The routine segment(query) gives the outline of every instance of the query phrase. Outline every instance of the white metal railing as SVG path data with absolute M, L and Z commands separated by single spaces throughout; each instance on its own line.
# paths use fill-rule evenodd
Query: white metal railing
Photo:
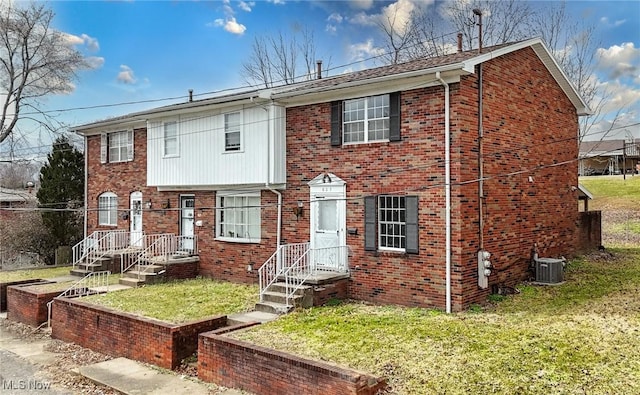
M 81 279 L 77 281 L 59 295 L 54 298 L 55 299 L 63 297 L 80 297 L 89 295 L 95 293 L 95 289 L 99 287 L 103 288 L 107 293 L 109 289 L 109 279 L 110 271 L 100 271 L 96 272 L 91 272 Z M 48 315 L 47 323 L 50 328 L 51 312 L 53 300 L 52 300 L 47 303 Z
M 134 255 L 129 254 L 121 263 L 121 275 L 135 266 L 138 275 L 138 279 L 146 273 L 152 264 L 167 262 L 172 256 L 185 256 L 194 254 L 197 249 L 197 236 L 193 235 L 186 236 L 184 235 L 178 236 L 174 234 L 157 234 L 146 236 L 143 243 L 144 249 L 140 252 Z
M 264 294 L 269 287 L 270 286 L 277 281 L 278 277 L 282 275 L 286 269 L 292 265 L 303 255 L 309 250 L 309 242 L 305 243 L 287 244 L 278 246 L 277 250 L 272 255 L 258 270 L 260 294 L 260 302 L 264 301 Z
M 102 230 L 98 231 L 95 231 L 84 239 L 72 247 L 72 256 L 73 268 L 75 269 L 78 263 L 82 262 L 86 258 L 90 251 L 95 250 L 99 245 L 98 241 L 104 239 L 109 234 L 113 234 L 118 233 L 125 232 L 125 230 Z
M 84 258 L 84 260 L 87 266 L 92 264 L 107 256 L 115 254 L 118 251 L 124 252 L 131 247 L 131 232 L 127 231 L 123 231 L 114 231 L 108 232 L 102 237 L 96 240 L 95 245 L 88 252 Z M 138 237 L 145 237 L 142 235 Z M 136 240 L 137 243 L 140 240 Z
M 298 289 L 311 277 L 318 274 L 319 271 L 327 272 L 348 273 L 348 258 L 350 254 L 350 246 L 339 246 L 327 247 L 310 249 L 288 268 L 283 273 L 286 289 L 286 302 L 287 306 L 293 306 L 292 301 Z

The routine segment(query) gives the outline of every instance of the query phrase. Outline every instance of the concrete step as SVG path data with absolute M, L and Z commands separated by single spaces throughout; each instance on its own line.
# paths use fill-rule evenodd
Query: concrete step
M 119 284 L 122 285 L 134 288 L 145 284 L 144 280 L 139 280 L 136 278 L 121 277 L 119 280 Z
M 292 307 L 279 303 L 264 301 L 265 302 L 258 302 L 255 306 L 255 310 L 257 311 L 274 314 L 285 314 L 289 312 L 292 308 Z
M 268 291 L 263 293 L 263 297 L 264 301 L 276 303 L 286 305 L 286 294 L 278 292 L 270 292 Z M 302 302 L 303 295 L 295 295 L 292 299 L 292 304 L 295 306 L 300 306 Z
M 90 273 L 89 271 L 82 269 L 78 268 L 70 270 L 70 273 L 72 276 L 83 277 Z
M 76 266 L 79 268 L 88 271 L 92 272 L 103 271 L 107 266 L 107 265 L 101 262 L 99 262 L 89 264 L 83 263 L 81 263 Z
M 271 284 L 268 289 L 269 292 L 282 293 L 286 293 L 286 283 L 284 282 L 278 282 Z M 301 285 L 299 289 L 296 290 L 295 294 L 298 295 L 302 295 L 304 294 L 306 290 L 312 289 L 312 287 L 307 285 Z

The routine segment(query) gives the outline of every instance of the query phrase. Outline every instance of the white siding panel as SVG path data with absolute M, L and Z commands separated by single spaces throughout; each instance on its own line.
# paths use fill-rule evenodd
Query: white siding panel
M 268 113 L 262 107 L 248 106 L 244 108 L 235 108 L 225 112 L 205 112 L 192 115 L 148 122 L 148 155 L 147 159 L 148 185 L 153 186 L 225 186 L 253 184 L 263 184 L 268 182 L 268 168 L 267 161 L 282 157 L 284 153 L 274 155 L 268 151 L 276 147 L 270 147 L 268 136 L 269 132 Z M 241 151 L 225 152 L 224 135 L 224 113 L 240 111 L 242 124 Z M 179 157 L 163 158 L 163 138 L 162 121 L 177 120 L 180 152 Z M 280 149 L 284 150 L 284 145 L 280 142 Z
M 273 163 L 271 178 L 271 182 L 277 184 L 282 184 L 286 183 L 286 109 L 282 106 L 273 106 L 272 118 L 273 120 L 273 140 L 271 156 Z

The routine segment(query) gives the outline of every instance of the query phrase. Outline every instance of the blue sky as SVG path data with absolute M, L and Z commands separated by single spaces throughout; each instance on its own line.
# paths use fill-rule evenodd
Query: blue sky
M 148 108 L 172 103 L 167 101 L 108 107 L 102 105 L 186 96 L 189 88 L 196 94 L 246 85 L 240 74 L 241 64 L 247 59 L 255 36 L 274 33 L 279 30 L 287 34 L 301 26 L 313 31 L 318 44 L 317 56 L 333 66 L 347 64 L 377 53 L 381 42 L 370 22 L 391 7 L 406 10 L 421 4 L 436 13 L 440 2 L 416 0 L 378 1 L 367 0 L 349 1 L 298 1 L 282 0 L 260 1 L 57 1 L 49 3 L 57 15 L 54 20 L 55 28 L 68 34 L 78 49 L 92 60 L 95 69 L 82 72 L 72 94 L 49 97 L 44 103 L 44 110 L 66 109 L 57 118 L 69 125 L 77 125 Z M 597 69 L 598 83 L 607 84 L 612 93 L 607 110 L 615 110 L 625 105 L 618 121 L 622 126 L 640 123 L 640 1 L 567 1 L 568 10 L 579 20 L 595 23 L 599 46 L 600 62 Z M 373 64 L 355 63 L 349 69 L 364 68 Z M 551 3 L 533 1 L 532 7 L 545 7 Z M 88 110 L 72 109 L 88 106 L 99 106 Z

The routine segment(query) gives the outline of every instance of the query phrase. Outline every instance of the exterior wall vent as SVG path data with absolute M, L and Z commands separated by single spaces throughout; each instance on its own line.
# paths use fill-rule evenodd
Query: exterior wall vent
M 565 258 L 558 259 L 556 258 L 534 258 L 535 268 L 535 282 L 542 284 L 557 284 L 564 281 L 564 274 Z

